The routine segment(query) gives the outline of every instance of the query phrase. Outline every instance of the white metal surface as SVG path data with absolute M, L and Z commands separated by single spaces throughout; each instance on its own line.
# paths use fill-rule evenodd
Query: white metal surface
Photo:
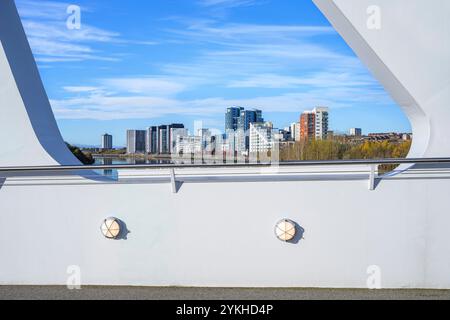
M 70 153 L 66 147 L 59 131 L 30 48 L 14 4 L 12 0 L 1 0 L 0 5 L 0 166 L 31 165 L 79 164 L 78 160 Z
M 0 189 L 0 284 L 65 284 L 71 275 L 67 273 L 68 266 L 80 266 L 82 284 L 180 286 L 366 287 L 369 266 L 379 266 L 381 286 L 387 288 L 450 288 L 450 248 L 447 241 L 450 225 L 449 178 L 429 173 L 410 176 L 406 173 L 382 181 L 373 192 L 367 189 L 367 180 L 353 180 L 308 179 L 295 181 L 268 179 L 264 181 L 202 181 L 184 184 L 175 194 L 171 192 L 167 171 L 163 183 L 102 183 L 83 179 L 83 184 L 57 183 L 38 177 L 39 183 L 13 183 L 22 178 L 9 178 Z M 382 30 L 366 30 L 367 8 L 373 2 L 365 0 L 315 0 L 321 9 L 405 111 L 414 127 L 414 144 L 410 156 L 425 157 L 450 156 L 450 143 L 448 134 L 450 64 L 448 19 L 450 7 L 447 1 L 377 0 L 383 14 Z M 21 27 L 12 0 L 1 0 L 0 5 L 0 116 L 1 166 L 22 165 L 70 164 L 74 162 L 64 149 Z M 273 228 L 277 221 L 285 218 L 295 221 L 304 231 L 304 237 L 297 243 L 282 243 L 274 236 Z M 99 232 L 98 225 L 108 216 L 116 217 L 125 223 L 129 233 L 125 240 L 109 241 Z M 230 173 L 229 169 L 220 169 L 233 178 L 254 173 L 247 171 Z M 208 175 L 209 171 L 192 169 L 191 178 Z M 177 172 L 176 180 L 189 174 Z M 78 177 L 60 177 L 64 182 Z

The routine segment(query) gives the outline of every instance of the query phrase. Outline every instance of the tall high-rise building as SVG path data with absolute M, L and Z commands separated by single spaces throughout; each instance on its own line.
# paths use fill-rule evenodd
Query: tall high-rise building
M 302 114 L 300 120 L 300 139 L 303 140 L 313 139 L 315 136 L 315 115 L 313 112 L 307 111 Z
M 264 121 L 262 115 L 262 111 L 257 109 L 247 110 L 242 111 L 238 120 L 237 131 L 238 149 L 241 153 L 249 150 L 249 146 L 250 142 L 249 137 L 250 123 L 263 123 Z
M 206 152 L 212 152 L 212 143 L 211 145 L 212 139 L 212 135 L 211 130 L 210 130 L 206 128 L 202 128 L 197 130 L 197 136 L 201 137 L 202 145 L 202 150 Z
M 172 124 L 170 125 L 162 125 L 158 127 L 158 153 L 161 154 L 168 154 L 170 153 L 173 140 L 173 130 L 171 129 L 183 129 L 185 125 L 181 124 Z
M 238 121 L 242 111 L 245 109 L 241 107 L 229 107 L 231 108 L 227 108 L 227 111 L 225 115 L 225 131 L 230 130 L 235 130 L 237 129 Z
M 238 124 L 237 127 L 242 130 L 247 131 L 250 129 L 250 124 L 253 123 L 263 123 L 264 121 L 263 117 L 262 116 L 262 111 L 257 109 L 252 109 L 254 110 L 246 110 L 242 111 L 238 120 Z
M 175 147 L 174 150 L 175 154 L 179 155 L 183 154 L 184 156 L 192 154 L 197 154 L 197 155 L 202 153 L 202 148 L 201 137 L 197 136 L 177 136 L 175 143 Z
M 351 128 L 349 134 L 350 132 L 350 136 L 354 136 L 358 137 L 362 136 L 362 129 L 360 128 Z
M 269 123 L 250 123 L 250 130 L 249 137 L 250 135 L 249 151 L 253 153 L 258 152 L 258 153 L 265 152 L 272 150 L 274 141 L 273 140 L 274 137 L 273 124 Z
M 213 135 L 211 139 L 212 146 L 211 149 L 213 151 L 217 158 L 223 158 L 226 144 L 226 142 L 224 138 L 224 134 L 216 134 L 218 135 Z
M 112 150 L 113 148 L 113 136 L 106 133 L 103 135 L 102 136 L 102 143 L 101 145 L 103 150 Z
M 189 136 L 189 134 L 188 129 L 184 128 L 171 128 L 170 131 L 171 131 L 170 138 L 171 136 L 170 147 L 170 154 L 177 153 L 177 142 L 181 140 L 183 140 L 181 139 Z
M 159 138 L 159 130 L 157 126 L 152 126 L 147 129 L 146 146 L 146 152 L 149 154 L 158 154 L 159 152 L 158 144 Z
M 148 133 L 144 130 L 127 130 L 127 153 L 132 154 L 141 153 L 145 153 L 146 149 L 146 133 Z
M 329 109 L 326 107 L 318 107 L 313 110 L 313 111 L 315 115 L 315 138 L 319 140 L 327 139 L 328 135 L 329 117 Z
M 325 107 L 319 107 L 311 111 L 307 111 L 302 114 L 300 120 L 300 140 L 316 139 L 321 140 L 326 139 L 328 134 L 329 114 L 329 109 Z
M 300 122 L 294 122 L 296 123 L 292 123 L 290 127 L 291 135 L 291 139 L 294 141 L 299 141 L 301 140 L 300 129 Z
M 286 127 L 286 128 L 277 130 L 280 137 L 280 141 L 285 142 L 291 141 L 293 140 L 291 134 L 290 127 Z
M 238 150 L 238 140 L 237 142 L 238 137 L 237 132 L 234 130 L 230 129 L 226 131 L 225 136 L 225 144 L 224 148 L 226 153 L 234 157 L 235 154 Z
M 227 140 L 227 144 L 236 151 L 240 154 L 246 153 L 249 149 L 249 131 L 251 123 L 263 123 L 262 111 L 257 109 L 247 110 L 241 107 L 231 107 L 227 109 L 225 117 L 225 129 Z

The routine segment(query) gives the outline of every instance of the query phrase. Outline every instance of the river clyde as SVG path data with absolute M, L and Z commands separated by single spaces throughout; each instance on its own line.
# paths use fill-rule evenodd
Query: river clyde
M 169 164 L 174 163 L 169 159 L 146 159 L 138 157 L 118 157 L 98 156 L 94 156 L 94 161 L 95 159 L 94 165 L 132 165 L 137 164 L 135 165 L 148 164 Z M 99 174 L 110 177 L 110 178 L 117 179 L 118 177 L 118 171 L 114 169 L 109 169 L 107 170 L 94 170 Z

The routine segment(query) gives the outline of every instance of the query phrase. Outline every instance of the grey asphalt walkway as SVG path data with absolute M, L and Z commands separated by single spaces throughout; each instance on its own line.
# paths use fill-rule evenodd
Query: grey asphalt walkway
M 37 299 L 53 300 L 57 299 L 68 300 L 180 300 L 333 300 L 337 299 L 352 300 L 370 300 L 374 299 L 389 300 L 407 300 L 416 299 L 427 300 L 431 299 L 450 300 L 450 290 L 367 290 L 345 289 L 241 289 L 219 288 L 158 288 L 136 287 L 85 287 L 80 290 L 69 290 L 65 287 L 18 286 L 0 286 L 0 300 Z

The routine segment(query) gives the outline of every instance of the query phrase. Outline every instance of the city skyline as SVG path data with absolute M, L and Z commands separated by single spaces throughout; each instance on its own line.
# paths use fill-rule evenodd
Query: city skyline
M 406 117 L 312 3 L 291 0 L 281 1 L 215 1 L 197 0 L 175 5 L 173 1 L 159 1 L 155 4 L 132 1 L 77 1 L 82 11 L 81 30 L 67 30 L 66 25 L 68 3 L 64 1 L 44 1 L 37 4 L 27 0 L 18 0 L 19 10 L 62 134 L 66 141 L 79 145 L 98 145 L 98 136 L 107 131 L 115 137 L 115 145 L 125 145 L 125 137 L 122 133 L 129 128 L 146 128 L 148 124 L 182 122 L 192 131 L 194 121 L 203 120 L 204 126 L 223 130 L 223 110 L 230 105 L 242 105 L 262 110 L 273 122 L 275 127 L 283 128 L 290 125 L 296 115 L 316 105 L 327 105 L 334 116 L 330 127 L 342 132 L 359 125 L 369 131 L 411 131 Z
M 186 138 L 195 144 L 200 143 L 201 147 L 199 148 L 202 152 L 210 144 L 216 145 L 218 139 L 229 147 L 231 138 L 234 151 L 239 152 L 248 152 L 251 148 L 252 134 L 260 136 L 264 135 L 265 145 L 265 149 L 270 144 L 274 135 L 281 135 L 279 141 L 297 141 L 310 139 L 309 134 L 304 132 L 302 121 L 305 114 L 313 114 L 313 122 L 312 126 L 314 139 L 326 139 L 328 134 L 329 109 L 326 107 L 317 107 L 312 111 L 307 111 L 301 114 L 298 120 L 283 128 L 275 128 L 272 121 L 264 119 L 262 110 L 256 109 L 249 109 L 239 106 L 227 107 L 224 122 L 224 132 L 214 128 L 204 128 L 202 122 L 196 122 L 200 126 L 191 131 L 183 124 L 179 123 L 173 123 L 169 125 L 156 125 L 149 126 L 145 129 L 127 129 L 126 134 L 126 149 L 128 154 L 140 153 L 155 154 L 173 154 L 178 147 L 176 144 L 185 144 Z M 104 147 L 105 145 L 112 146 L 113 137 L 106 133 L 101 136 L 101 149 L 110 151 L 113 147 Z M 105 142 L 106 136 L 111 142 Z M 200 138 L 200 142 L 192 138 Z M 190 149 L 196 149 L 191 146 Z
M 273 122 L 264 119 L 261 110 L 255 109 L 246 110 L 243 106 L 228 107 L 225 113 L 224 131 L 218 131 L 214 128 L 204 128 L 201 122 L 197 122 L 198 127 L 190 131 L 185 124 L 179 123 L 153 125 L 138 129 L 126 129 L 126 145 L 113 145 L 113 136 L 108 133 L 101 134 L 100 149 L 106 150 L 119 149 L 126 149 L 127 153 L 170 154 L 177 148 L 174 143 L 185 143 L 182 138 L 189 138 L 192 143 L 200 143 L 193 138 L 202 138 L 203 143 L 204 134 L 214 137 L 222 136 L 224 140 L 220 142 L 226 143 L 231 130 L 233 135 L 238 135 L 240 131 L 246 133 L 250 144 L 252 132 L 257 128 L 265 130 L 270 128 L 272 136 L 277 134 L 281 142 L 291 141 L 298 142 L 313 139 L 326 139 L 330 136 L 366 137 L 398 135 L 404 135 L 410 139 L 413 135 L 408 131 L 370 132 L 364 132 L 363 128 L 357 127 L 349 128 L 345 131 L 337 131 L 329 127 L 329 107 L 317 107 L 312 110 L 307 110 L 300 114 L 298 120 L 293 122 L 288 126 L 281 128 L 274 127 Z M 130 133 L 132 137 L 134 151 L 130 151 Z M 249 151 L 251 146 L 247 144 L 242 148 Z M 141 142 L 137 141 L 136 135 L 141 135 Z M 83 147 L 98 148 L 94 144 Z M 247 120 L 249 113 L 254 119 Z M 141 147 L 136 147 L 137 143 Z
M 189 131 L 184 124 L 178 123 L 174 123 L 167 125 L 150 126 L 145 130 L 127 129 L 127 142 L 126 149 L 128 154 L 142 153 L 151 154 L 175 154 L 186 153 L 186 150 L 196 153 L 208 150 L 210 152 L 221 149 L 223 151 L 233 149 L 233 153 L 244 153 L 250 151 L 251 130 L 253 124 L 265 124 L 262 111 L 257 109 L 251 109 L 247 110 L 243 107 L 238 107 L 228 107 L 225 113 L 224 125 L 225 129 L 223 132 L 217 129 L 204 128 L 202 123 L 198 122 L 194 131 Z M 102 137 L 102 146 L 104 140 L 105 134 Z M 274 129 L 272 123 L 270 129 Z
M 363 136 L 363 129 L 355 127 L 349 129 L 344 133 L 337 132 L 328 126 L 331 118 L 329 107 L 322 106 L 316 107 L 312 110 L 305 111 L 298 116 L 297 121 L 292 122 L 290 126 L 282 128 L 275 128 L 271 119 L 265 119 L 262 111 L 257 109 L 249 109 L 239 106 L 233 106 L 226 109 L 224 120 L 225 131 L 203 127 L 199 121 L 195 130 L 191 131 L 182 123 L 176 123 L 150 126 L 145 129 L 126 129 L 127 142 L 125 148 L 127 154 L 168 155 L 178 156 L 194 154 L 211 155 L 225 154 L 233 156 L 247 156 L 257 153 L 266 153 L 282 145 L 286 146 L 292 143 L 305 142 L 315 140 L 334 140 L 334 137 L 352 137 L 358 139 L 367 138 L 372 141 L 395 140 L 411 140 L 413 134 L 407 133 L 368 133 Z M 113 137 L 108 134 L 103 134 L 101 138 L 103 151 L 107 151 L 113 149 L 103 147 L 106 144 L 111 146 Z M 106 136 L 111 142 L 105 143 Z

